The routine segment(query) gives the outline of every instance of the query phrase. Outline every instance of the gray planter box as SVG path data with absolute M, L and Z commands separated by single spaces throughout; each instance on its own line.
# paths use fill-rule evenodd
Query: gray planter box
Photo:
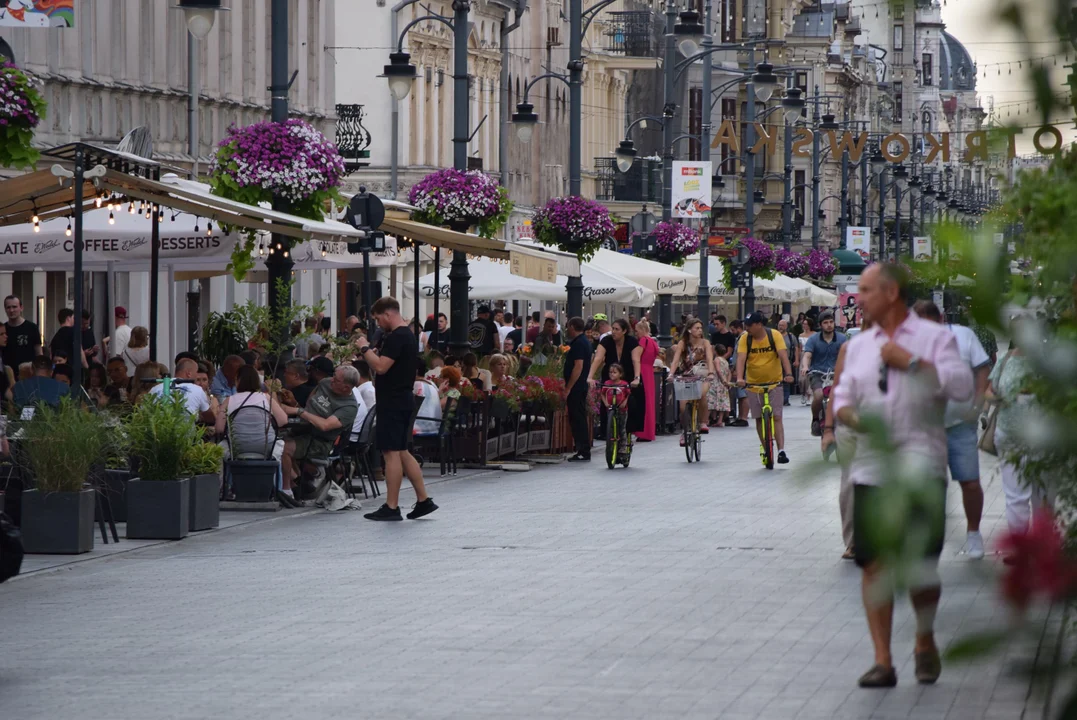
M 127 494 L 127 518 L 126 537 L 132 539 L 161 539 L 177 540 L 188 536 L 190 519 L 190 499 L 189 478 L 182 478 L 172 481 L 142 481 L 133 477 L 128 483 Z
M 268 502 L 275 499 L 276 479 L 279 463 L 275 460 L 231 460 L 227 465 L 236 502 Z
M 107 502 L 111 509 L 113 518 L 116 523 L 127 521 L 126 497 L 127 485 L 133 473 L 126 470 L 105 470 L 103 477 L 103 482 L 101 502 L 103 507 Z M 95 521 L 105 519 L 100 511 L 95 511 Z
M 189 478 L 189 531 L 198 531 L 218 527 L 220 516 L 220 476 L 216 474 L 203 474 Z
M 66 492 L 48 493 L 37 490 L 25 490 L 22 495 L 22 532 L 25 552 L 39 554 L 78 554 L 90 551 L 94 546 L 94 524 L 95 490 L 87 488 L 77 492 Z

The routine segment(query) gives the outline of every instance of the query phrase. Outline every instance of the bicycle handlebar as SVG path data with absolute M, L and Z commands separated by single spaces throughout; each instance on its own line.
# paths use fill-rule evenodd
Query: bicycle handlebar
M 782 382 L 778 382 L 774 383 L 745 383 L 745 387 L 750 387 L 773 388 L 778 387 L 782 385 Z

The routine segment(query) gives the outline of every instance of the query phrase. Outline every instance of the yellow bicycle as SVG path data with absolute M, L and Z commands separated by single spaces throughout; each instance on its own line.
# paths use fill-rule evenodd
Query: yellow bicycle
M 774 423 L 774 413 L 769 397 L 770 390 L 781 385 L 781 383 L 758 384 L 746 383 L 745 387 L 757 387 L 763 389 L 762 396 L 763 405 L 761 413 L 763 426 L 763 440 L 760 447 L 760 455 L 762 463 L 766 469 L 773 470 L 775 458 L 774 447 L 775 430 Z
M 700 462 L 702 439 L 699 429 L 698 409 L 702 395 L 702 387 L 703 379 L 695 376 L 674 377 L 674 388 L 676 400 L 686 402 L 686 406 L 682 418 L 682 432 L 683 444 L 688 462 Z

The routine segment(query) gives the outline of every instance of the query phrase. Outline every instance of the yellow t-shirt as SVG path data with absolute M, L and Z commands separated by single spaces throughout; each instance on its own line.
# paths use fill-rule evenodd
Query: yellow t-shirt
M 783 369 L 778 351 L 788 349 L 780 332 L 767 328 L 773 339 L 773 347 L 766 337 L 760 340 L 753 338 L 751 351 L 748 355 L 747 342 L 749 335 L 746 331 L 739 338 L 737 351 L 739 355 L 746 355 L 745 372 L 745 379 L 747 383 L 781 383 L 783 379 Z M 761 393 L 764 389 L 749 387 L 749 391 Z

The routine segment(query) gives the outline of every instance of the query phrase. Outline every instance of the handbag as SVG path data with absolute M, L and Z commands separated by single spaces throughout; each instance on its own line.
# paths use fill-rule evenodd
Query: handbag
M 993 456 L 997 456 L 998 452 L 996 442 L 996 435 L 997 419 L 1001 404 L 1001 402 L 997 402 L 993 406 L 988 414 L 985 428 L 978 443 L 978 449 Z M 1007 362 L 1009 358 L 1009 353 L 1002 359 L 1002 364 L 999 370 L 999 376 L 1000 382 Z

